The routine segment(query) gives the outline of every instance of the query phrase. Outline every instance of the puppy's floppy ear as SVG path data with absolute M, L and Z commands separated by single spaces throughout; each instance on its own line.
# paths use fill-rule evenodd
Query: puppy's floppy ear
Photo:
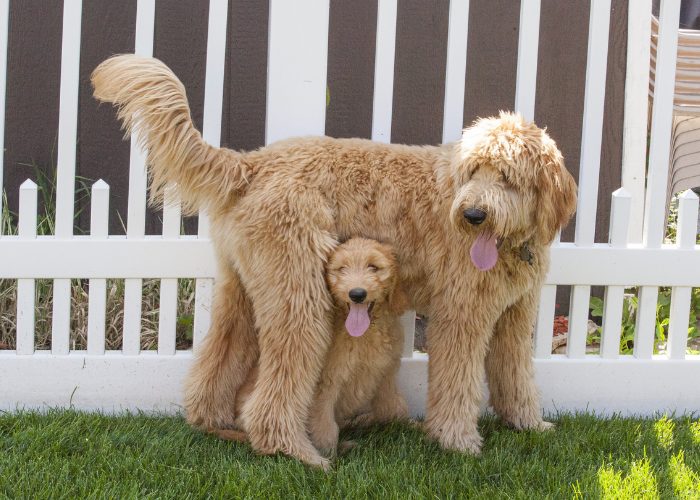
M 553 241 L 557 231 L 567 225 L 576 209 L 577 197 L 577 187 L 573 178 L 566 168 L 561 154 L 552 140 L 543 133 L 543 146 L 542 153 L 536 161 L 540 164 L 536 166 L 537 176 L 537 188 L 536 239 L 539 244 L 548 245 Z
M 407 296 L 400 284 L 398 263 L 393 248 L 387 244 L 381 244 L 381 250 L 389 265 L 390 275 L 390 279 L 388 283 L 387 307 L 392 314 L 401 314 L 406 311 L 409 305 Z
M 409 305 L 408 298 L 406 294 L 403 289 L 397 281 L 393 287 L 388 296 L 387 302 L 389 311 L 393 314 L 400 315 L 404 313 L 408 309 Z

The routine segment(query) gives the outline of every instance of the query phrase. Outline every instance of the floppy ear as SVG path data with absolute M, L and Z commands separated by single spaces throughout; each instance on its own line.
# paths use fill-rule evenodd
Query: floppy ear
M 389 311 L 393 314 L 400 315 L 404 313 L 409 307 L 408 298 L 402 287 L 401 287 L 397 281 L 389 294 L 387 302 Z
M 573 178 L 566 168 L 561 154 L 552 141 L 551 144 L 545 144 L 543 153 L 539 159 L 541 163 L 538 169 L 538 192 L 536 222 L 537 227 L 536 236 L 537 242 L 544 245 L 550 244 L 553 240 L 557 231 L 567 225 L 576 209 L 577 197 L 577 187 Z

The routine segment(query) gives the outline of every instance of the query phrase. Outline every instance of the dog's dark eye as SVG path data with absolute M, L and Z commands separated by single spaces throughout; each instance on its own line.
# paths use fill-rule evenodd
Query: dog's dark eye
M 368 269 L 372 272 L 376 272 L 378 269 L 378 267 L 370 264 L 368 267 Z

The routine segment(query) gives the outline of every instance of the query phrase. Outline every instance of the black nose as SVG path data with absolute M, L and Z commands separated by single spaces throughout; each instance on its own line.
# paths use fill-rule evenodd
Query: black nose
M 485 219 L 487 215 L 483 210 L 476 208 L 469 208 L 464 210 L 463 214 L 465 218 L 470 224 L 474 225 L 478 225 L 482 223 Z
M 367 292 L 365 289 L 359 288 L 355 288 L 349 291 L 349 296 L 352 301 L 356 303 L 361 303 L 365 300 L 367 296 Z

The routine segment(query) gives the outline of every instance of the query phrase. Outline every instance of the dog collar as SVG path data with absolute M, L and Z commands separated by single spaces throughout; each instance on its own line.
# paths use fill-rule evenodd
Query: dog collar
M 521 245 L 519 249 L 519 257 L 522 261 L 526 262 L 530 265 L 534 265 L 534 255 L 529 247 L 529 242 L 527 241 Z

